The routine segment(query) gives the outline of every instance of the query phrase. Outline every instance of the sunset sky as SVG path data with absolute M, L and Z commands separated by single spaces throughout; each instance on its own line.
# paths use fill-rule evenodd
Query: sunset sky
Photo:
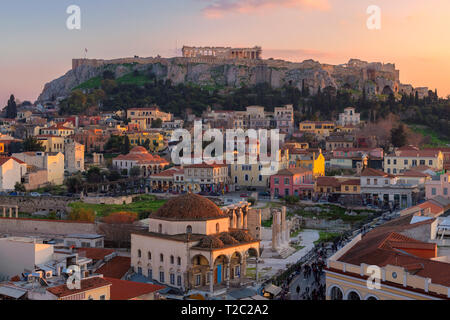
M 84 56 L 84 48 L 88 48 L 88 58 L 117 58 L 137 55 L 143 57 L 160 55 L 166 57 L 179 56 L 182 45 L 209 46 L 263 46 L 264 58 L 281 58 L 294 61 L 314 59 L 324 63 L 341 64 L 353 57 L 368 61 L 393 62 L 399 70 L 402 83 L 437 88 L 440 96 L 450 95 L 450 0 L 225 0 L 60 0 L 14 1 L 4 0 L 0 10 L 0 109 L 4 106 L 11 92 L 20 100 L 36 100 L 45 83 L 65 74 L 71 67 L 71 58 Z M 382 10 L 382 30 L 368 30 L 366 26 L 367 15 L 366 10 L 369 5 L 378 5 Z M 80 6 L 82 11 L 81 30 L 70 31 L 66 27 L 67 7 L 73 4 Z

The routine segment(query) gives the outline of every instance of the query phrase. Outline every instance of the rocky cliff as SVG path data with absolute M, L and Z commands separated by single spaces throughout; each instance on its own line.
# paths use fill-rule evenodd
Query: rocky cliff
M 325 90 L 347 89 L 361 92 L 365 90 L 369 95 L 386 94 L 398 92 L 401 85 L 399 81 L 399 72 L 393 64 L 370 63 L 353 59 L 346 64 L 337 66 L 322 64 L 312 60 L 308 60 L 301 63 L 295 63 L 279 60 L 259 60 L 255 61 L 223 60 L 193 58 L 175 58 L 167 59 L 159 58 L 129 58 L 113 60 L 94 60 L 74 59 L 73 68 L 63 76 L 47 84 L 38 99 L 39 102 L 50 101 L 67 96 L 73 89 L 91 79 L 102 75 L 106 69 L 115 72 L 117 78 L 136 70 L 154 73 L 158 79 L 166 80 L 170 79 L 174 84 L 187 83 L 203 86 L 219 88 L 237 88 L 244 85 L 250 86 L 262 83 L 267 83 L 276 88 L 288 85 L 297 87 L 301 90 L 304 84 L 314 93 L 320 89 Z

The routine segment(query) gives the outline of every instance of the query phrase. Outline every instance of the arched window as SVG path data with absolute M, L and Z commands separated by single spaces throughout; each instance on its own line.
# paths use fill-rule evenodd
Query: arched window
M 174 255 L 170 256 L 170 263 L 173 264 L 174 264 L 174 256 L 172 256 Z
M 141 251 L 142 250 L 138 249 L 138 258 L 141 258 L 142 253 L 141 255 Z
M 359 294 L 354 291 L 351 291 L 347 296 L 347 300 L 361 300 Z
M 179 256 L 177 259 L 177 264 L 180 265 L 181 265 L 181 259 Z
M 151 260 L 151 253 L 149 250 L 148 255 L 148 260 Z
M 343 293 L 340 288 L 336 287 L 334 287 L 331 289 L 331 293 L 330 296 L 331 300 L 343 300 Z
M 190 225 L 189 224 L 186 228 L 186 233 L 191 234 L 192 234 L 192 226 Z
M 163 262 L 164 260 L 164 255 L 162 254 L 160 254 L 160 262 Z
M 220 231 L 220 226 L 218 222 L 216 225 L 216 232 L 219 233 Z

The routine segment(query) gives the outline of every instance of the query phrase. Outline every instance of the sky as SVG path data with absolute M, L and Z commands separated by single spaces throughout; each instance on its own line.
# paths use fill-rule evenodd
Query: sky
M 183 45 L 200 46 L 223 46 L 244 47 L 263 46 L 263 58 L 279 58 L 294 61 L 313 59 L 323 63 L 338 64 L 346 63 L 350 58 L 396 64 L 402 83 L 409 83 L 416 87 L 425 86 L 437 89 L 440 96 L 450 95 L 450 1 L 445 0 L 221 0 L 40 0 L 3 0 L 0 7 L 0 108 L 4 106 L 11 93 L 18 99 L 35 101 L 46 83 L 63 75 L 71 68 L 71 58 L 83 58 L 88 48 L 87 57 L 105 59 L 135 56 L 147 57 L 159 55 L 166 57 L 179 56 Z M 81 8 L 81 30 L 70 30 L 66 27 L 67 9 L 72 4 Z M 375 5 L 381 9 L 381 30 L 369 30 L 366 23 L 369 18 L 367 7 Z

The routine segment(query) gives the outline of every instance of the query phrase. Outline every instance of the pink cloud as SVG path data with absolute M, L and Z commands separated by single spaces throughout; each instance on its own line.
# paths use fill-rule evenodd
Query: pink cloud
M 209 18 L 220 18 L 228 13 L 247 14 L 271 9 L 279 7 L 290 8 L 306 9 L 324 11 L 329 10 L 331 7 L 329 0 L 209 0 L 210 4 L 205 8 L 203 9 L 203 13 Z

